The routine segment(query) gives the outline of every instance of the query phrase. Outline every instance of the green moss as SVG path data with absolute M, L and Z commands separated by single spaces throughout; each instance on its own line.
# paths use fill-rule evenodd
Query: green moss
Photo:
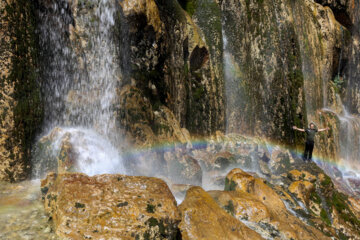
M 118 202 L 117 207 L 123 207 L 128 205 L 128 202 L 121 202 L 123 203 L 119 203 Z
M 193 96 L 195 101 L 198 101 L 202 98 L 205 91 L 203 86 L 199 86 L 198 89 L 197 87 L 193 93 Z
M 43 193 L 44 195 L 47 194 L 48 190 L 49 190 L 48 187 L 45 187 L 41 188 L 42 195 Z
M 225 178 L 225 189 L 223 190 L 228 191 L 235 191 L 237 185 L 232 179 L 230 182 L 228 178 Z
M 229 200 L 227 205 L 224 206 L 224 209 L 233 216 L 235 215 L 235 210 L 233 202 L 230 200 Z
M 75 208 L 85 208 L 85 204 L 84 204 L 77 202 L 75 204 Z
M 179 0 L 179 2 L 183 9 L 191 16 L 195 13 L 196 8 L 197 4 L 197 1 L 195 0 Z
M 321 199 L 319 195 L 314 191 L 313 190 L 310 194 L 310 201 L 311 199 L 314 203 L 321 204 Z
M 339 213 L 341 218 L 345 221 L 350 223 L 358 229 L 360 230 L 360 222 L 351 210 L 348 205 L 347 202 L 348 197 L 345 195 L 336 191 L 334 191 L 332 196 L 331 203 L 330 201 L 331 206 L 335 208 L 338 213 Z
M 340 240 L 348 240 L 351 239 L 347 236 L 341 231 L 339 231 L 338 236 Z
M 329 226 L 331 225 L 331 222 L 327 213 L 324 209 L 321 209 L 320 216 L 323 221 Z
M 158 226 L 158 231 L 153 239 L 169 239 L 169 237 L 167 231 L 167 230 L 171 230 L 166 228 L 163 220 L 160 220 L 160 221 L 153 217 L 151 217 L 144 223 L 151 228 Z M 144 233 L 144 239 L 150 239 L 150 232 L 155 233 L 149 230 Z
M 323 181 L 321 181 L 321 186 L 325 188 L 332 186 L 333 184 L 330 177 L 326 175 L 325 176 L 325 177 Z
M 157 207 L 151 204 L 147 204 L 146 211 L 149 213 L 155 213 L 156 208 Z

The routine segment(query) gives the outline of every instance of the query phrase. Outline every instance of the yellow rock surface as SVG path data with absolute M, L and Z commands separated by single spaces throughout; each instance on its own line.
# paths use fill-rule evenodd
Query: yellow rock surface
M 245 239 L 250 239 L 254 240 L 258 239 L 262 239 L 259 234 L 245 226 L 245 225 L 227 213 L 221 208 L 209 194 L 199 187 L 194 187 L 189 189 L 183 202 L 179 207 L 182 219 L 182 220 L 179 226 L 181 231 L 183 240 L 213 240 L 226 239 L 230 240 Z
M 266 206 L 260 201 L 255 198 L 251 195 L 244 192 L 241 193 L 232 191 L 209 191 L 208 193 L 212 196 L 217 203 L 229 213 L 238 219 L 245 219 L 252 222 L 270 222 L 270 214 Z
M 294 183 L 293 181 L 289 187 L 289 191 L 294 194 L 295 194 L 297 198 L 301 199 L 304 202 L 302 203 L 308 204 L 308 202 L 310 195 L 311 192 L 314 191 L 314 185 L 311 183 L 307 181 L 295 181 Z
M 252 188 L 254 184 L 255 180 L 255 178 L 254 177 L 238 168 L 234 168 L 236 169 L 231 170 L 226 177 L 226 183 L 225 190 L 235 190 L 247 192 L 250 192 L 250 188 Z
M 241 193 L 248 193 L 255 199 L 261 202 L 265 206 L 270 215 L 270 225 L 277 230 L 280 239 L 329 239 L 320 231 L 312 227 L 307 225 L 290 213 L 278 194 L 261 179 L 255 178 L 239 169 L 234 169 L 226 176 L 228 184 L 232 185 L 231 190 Z
M 296 169 L 289 171 L 289 173 L 288 175 L 293 181 L 304 180 L 311 182 L 316 181 L 316 177 L 308 172 L 306 171 L 300 171 Z
M 99 175 L 91 177 L 84 174 L 74 173 L 65 173 L 57 175 L 53 173 L 48 175 L 46 179 L 42 181 L 41 189 L 44 195 L 44 204 L 46 212 L 52 217 L 54 224 L 56 234 L 62 238 L 75 239 L 135 239 L 135 237 L 142 238 L 146 236 L 152 239 L 157 239 L 161 236 L 165 236 L 169 238 L 174 238 L 178 230 L 177 226 L 180 219 L 175 200 L 165 182 L 156 178 L 128 176 L 122 175 Z

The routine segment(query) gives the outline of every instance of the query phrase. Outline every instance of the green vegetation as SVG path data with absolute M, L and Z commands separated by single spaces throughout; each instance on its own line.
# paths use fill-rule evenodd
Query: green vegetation
M 123 203 L 119 203 L 118 202 L 117 207 L 123 207 L 128 205 L 128 202 L 121 202 Z
M 228 191 L 235 191 L 237 185 L 232 179 L 230 182 L 228 178 L 225 178 L 225 189 L 223 190 Z
M 85 204 L 84 204 L 77 202 L 75 204 L 75 208 L 85 208 Z
M 235 210 L 233 202 L 230 200 L 229 200 L 227 205 L 224 206 L 224 209 L 233 216 L 235 215 Z
M 147 204 L 146 211 L 149 213 L 155 213 L 156 208 L 157 207 L 151 204 Z
M 310 194 L 310 200 L 311 200 L 315 203 L 319 204 L 320 206 L 321 202 L 321 199 L 319 195 L 314 191 L 313 190 Z
M 327 213 L 324 209 L 321 209 L 320 216 L 323 221 L 329 226 L 331 225 L 331 222 Z
M 41 188 L 41 193 L 45 195 L 46 195 L 49 189 L 47 188 L 49 187 L 45 187 Z
M 183 9 L 191 16 L 195 13 L 197 5 L 197 1 L 195 0 L 179 0 L 179 2 Z
M 151 229 L 147 230 L 144 234 L 143 236 L 145 240 L 156 239 L 168 239 L 167 228 L 171 227 L 171 223 L 166 227 L 163 220 L 161 219 L 160 221 L 153 217 L 151 217 L 144 223 L 151 228 L 158 226 L 158 234 L 154 238 L 150 238 L 151 234 L 149 233 L 152 232 L 153 233 Z
M 333 83 L 334 89 L 336 93 L 340 94 L 341 93 L 344 86 L 344 82 L 343 78 L 338 75 L 334 78 Z
M 323 188 L 327 188 L 328 187 L 333 186 L 333 184 L 330 177 L 326 175 L 325 174 L 325 178 L 322 182 L 321 180 L 321 185 Z
M 360 221 L 354 214 L 349 207 L 347 203 L 348 197 L 342 193 L 335 191 L 334 190 L 332 197 L 328 202 L 329 206 L 331 206 L 336 209 L 340 216 L 343 220 L 350 223 L 356 227 L 358 229 L 360 229 Z

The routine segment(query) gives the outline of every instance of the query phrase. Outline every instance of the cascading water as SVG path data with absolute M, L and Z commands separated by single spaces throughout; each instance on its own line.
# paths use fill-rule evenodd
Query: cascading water
M 121 144 L 121 137 L 116 127 L 115 108 L 117 93 L 116 89 L 121 80 L 121 71 L 116 56 L 117 49 L 113 37 L 116 5 L 114 0 L 91 0 L 85 2 L 80 0 L 75 9 L 66 1 L 54 2 L 44 6 L 45 12 L 39 14 L 42 21 L 40 29 L 40 38 L 43 49 L 44 60 L 49 62 L 42 71 L 42 75 L 46 80 L 43 86 L 46 104 L 45 119 L 46 132 L 51 132 L 56 125 L 62 129 L 52 134 L 52 146 L 54 155 L 58 154 L 62 145 L 67 141 L 71 144 L 72 149 L 77 156 L 76 170 L 89 174 L 125 172 L 118 149 Z M 42 174 L 39 170 L 44 163 L 36 162 L 34 168 L 35 176 L 38 177 Z
M 342 103 L 340 95 L 336 92 L 335 106 L 332 107 L 324 105 L 323 111 L 336 115 L 339 123 L 338 132 L 338 137 L 334 136 L 333 137 L 338 139 L 339 148 L 338 157 L 335 163 L 336 167 L 335 169 L 330 166 L 326 163 L 322 163 L 329 174 L 334 176 L 338 175 L 337 171 L 341 171 L 343 181 L 341 182 L 346 184 L 349 191 L 353 191 L 356 194 L 357 183 L 352 184 L 353 181 L 357 182 L 360 177 L 360 170 L 358 162 L 360 158 L 360 120 L 359 116 L 352 114 L 348 112 L 346 106 Z M 344 41 L 344 30 L 341 26 L 341 37 L 342 45 L 340 49 L 337 72 L 334 83 L 338 88 L 342 88 L 343 80 L 347 77 L 341 75 Z M 323 89 L 327 89 L 327 84 L 323 84 Z

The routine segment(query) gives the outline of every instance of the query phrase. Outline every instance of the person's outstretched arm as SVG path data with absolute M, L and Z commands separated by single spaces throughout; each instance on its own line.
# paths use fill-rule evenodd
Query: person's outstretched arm
M 303 129 L 298 128 L 295 126 L 293 126 L 293 129 L 298 131 L 305 132 L 305 130 Z
M 330 129 L 328 127 L 323 129 L 318 129 L 318 132 L 326 131 Z

